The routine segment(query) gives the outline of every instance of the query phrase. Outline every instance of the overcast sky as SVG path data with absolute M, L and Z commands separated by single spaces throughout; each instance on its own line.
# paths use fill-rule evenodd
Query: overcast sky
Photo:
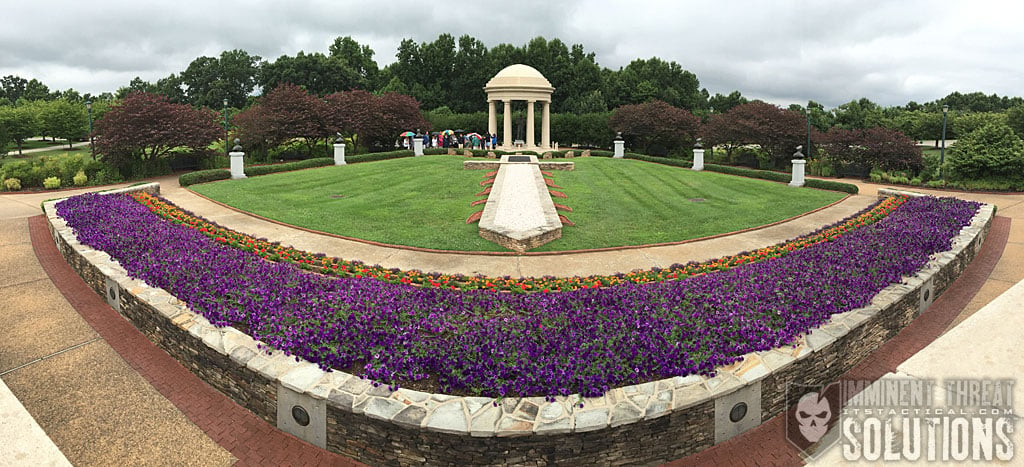
M 181 0 L 156 2 L 133 0 L 0 0 L 5 19 L 0 30 L 0 76 L 13 75 L 38 79 L 53 90 L 72 88 L 83 93 L 113 92 L 138 76 L 150 82 L 185 69 L 194 58 L 238 48 L 271 60 L 283 54 L 293 55 L 300 50 L 325 53 L 335 37 L 349 35 L 372 48 L 380 67 L 392 62 L 400 40 L 433 41 L 440 33 L 470 34 L 490 48 L 500 43 L 522 45 L 537 35 L 585 45 L 601 66 L 616 69 L 637 58 L 657 57 L 674 61 L 695 74 L 710 94 L 740 90 L 747 98 L 758 98 L 781 105 L 815 100 L 830 108 L 863 96 L 883 105 L 902 105 L 912 100 L 921 103 L 940 98 L 953 91 L 1024 96 L 1024 5 L 1011 1 L 871 0 L 743 1 L 644 1 L 518 0 L 495 2 L 433 1 L 229 0 Z

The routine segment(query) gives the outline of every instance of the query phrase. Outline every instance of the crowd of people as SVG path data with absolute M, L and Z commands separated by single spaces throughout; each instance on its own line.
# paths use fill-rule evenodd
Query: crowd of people
M 449 132 L 435 132 L 430 134 L 424 134 L 421 136 L 424 148 L 454 148 L 479 149 L 488 150 L 497 148 L 498 144 L 498 139 L 497 134 L 486 134 L 468 133 L 468 134 Z M 403 138 L 401 145 L 407 149 L 411 148 L 413 136 Z

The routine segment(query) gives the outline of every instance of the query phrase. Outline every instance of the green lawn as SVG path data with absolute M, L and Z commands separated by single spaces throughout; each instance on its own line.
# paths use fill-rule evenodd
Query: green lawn
M 381 242 L 447 250 L 504 251 L 501 247 L 479 237 L 477 223 L 465 225 L 465 219 L 484 205 L 471 206 L 486 172 L 462 169 L 463 157 L 427 156 L 307 170 L 192 186 L 197 192 L 230 205 L 280 221 L 322 231 Z M 534 251 L 553 251 L 678 241 L 748 228 L 788 218 L 838 200 L 844 194 L 789 187 L 784 184 L 671 167 L 632 160 L 596 158 L 576 158 L 574 172 L 554 172 L 554 181 L 569 198 L 554 198 L 555 202 L 570 206 L 574 212 L 563 213 L 577 225 L 563 228 L 563 237 Z
M 0 166 L 6 163 L 17 161 L 33 161 L 43 157 L 56 158 L 80 154 L 86 157 L 92 157 L 89 148 L 76 148 L 70 151 L 65 147 L 62 149 L 59 148 L 51 150 L 29 153 L 21 155 L 17 155 L 17 149 L 9 146 L 7 156 L 0 156 Z

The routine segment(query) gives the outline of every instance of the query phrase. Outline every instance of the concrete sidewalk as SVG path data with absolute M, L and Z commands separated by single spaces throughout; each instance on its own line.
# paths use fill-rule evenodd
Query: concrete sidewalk
M 47 199 L 74 195 L 86 190 L 0 195 L 0 321 L 0 375 L 18 401 L 44 431 L 17 428 L 16 446 L 55 445 L 51 456 L 40 461 L 12 462 L 0 450 L 0 465 L 37 465 L 65 457 L 73 464 L 229 464 L 240 458 L 238 446 L 250 437 L 235 427 L 218 425 L 212 438 L 209 425 L 197 421 L 169 400 L 161 384 L 155 384 L 112 348 L 124 346 L 101 335 L 75 311 L 89 295 L 64 297 L 41 267 L 29 237 L 28 218 L 40 214 L 40 203 Z M 653 252 L 643 249 L 608 252 L 592 256 L 563 255 L 527 258 L 478 256 L 400 251 L 313 234 L 253 218 L 205 200 L 177 186 L 176 177 L 163 177 L 158 180 L 165 196 L 186 209 L 228 227 L 311 251 L 393 267 L 493 275 L 582 275 L 616 272 L 726 255 L 785 240 L 837 221 L 871 202 L 880 186 L 858 182 L 862 194 L 831 208 L 780 226 L 704 242 L 676 246 L 685 248 L 667 252 Z M 950 327 L 951 331 L 905 362 L 899 369 L 913 376 L 935 378 L 965 376 L 967 368 L 949 363 L 977 364 L 980 375 L 991 377 L 1013 377 L 1022 370 L 1012 354 L 1023 337 L 1020 318 L 1020 283 L 1024 278 L 1024 194 L 970 194 L 919 190 L 997 204 L 997 216 L 1011 218 L 1009 238 L 994 269 Z M 0 394 L 0 409 L 6 413 L 8 400 Z M 1009 299 L 994 300 L 1014 285 Z M 755 457 L 757 450 L 753 447 L 742 454 Z M 734 440 L 743 447 L 745 435 Z M 241 441 L 225 442 L 224 435 Z M 9 438 L 0 428 L 0 437 Z

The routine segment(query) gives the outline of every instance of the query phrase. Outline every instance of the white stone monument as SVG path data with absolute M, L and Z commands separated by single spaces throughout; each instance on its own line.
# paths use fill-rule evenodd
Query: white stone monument
M 346 146 L 343 139 L 339 133 L 337 138 L 333 146 L 334 150 L 334 163 L 337 167 L 337 165 L 347 165 L 345 158 L 345 152 Z
M 624 141 L 621 136 L 621 132 L 618 132 L 613 142 L 614 148 L 613 158 L 624 158 Z
M 805 170 L 806 160 L 803 159 L 802 149 L 802 145 L 797 147 L 797 151 L 794 155 L 795 159 L 791 160 L 792 164 L 792 179 L 789 185 L 796 187 L 802 187 L 805 183 Z
M 697 171 L 702 171 L 704 168 L 704 154 L 705 150 L 703 148 L 702 143 L 700 138 L 698 138 L 693 150 L 693 163 L 692 170 Z
M 423 144 L 422 135 L 417 135 L 413 137 L 413 142 L 414 156 L 416 157 L 424 155 L 424 151 Z
M 230 170 L 232 179 L 242 179 L 247 178 L 244 172 L 244 152 L 242 152 L 242 148 L 239 144 L 239 139 L 234 140 L 235 145 L 229 154 L 230 160 Z

